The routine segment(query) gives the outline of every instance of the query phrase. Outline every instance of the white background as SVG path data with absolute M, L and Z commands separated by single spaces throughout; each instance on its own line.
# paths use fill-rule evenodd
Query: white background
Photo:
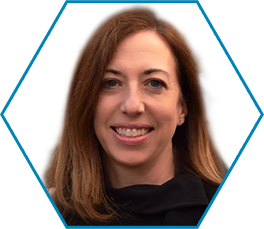
M 42 178 L 49 162 L 50 154 L 58 140 L 61 132 L 66 100 L 72 76 L 76 62 L 85 43 L 95 30 L 103 21 L 114 13 L 128 8 L 135 7 L 135 4 L 68 4 L 45 43 L 8 108 L 5 115 L 12 128 L 37 172 Z M 148 4 L 144 7 L 150 8 L 155 11 L 157 15 L 173 24 L 183 33 L 196 57 L 200 68 L 200 79 L 207 110 L 208 121 L 212 136 L 218 150 L 228 166 L 231 165 L 255 122 L 259 114 L 238 76 L 209 26 L 196 4 Z

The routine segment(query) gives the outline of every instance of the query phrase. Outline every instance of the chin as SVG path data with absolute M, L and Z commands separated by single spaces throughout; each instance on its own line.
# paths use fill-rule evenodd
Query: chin
M 140 152 L 136 151 L 130 152 L 126 152 L 122 151 L 122 153 L 114 155 L 111 156 L 111 164 L 116 165 L 118 164 L 122 166 L 132 167 L 136 167 L 141 166 L 147 163 L 148 159 L 146 152 Z

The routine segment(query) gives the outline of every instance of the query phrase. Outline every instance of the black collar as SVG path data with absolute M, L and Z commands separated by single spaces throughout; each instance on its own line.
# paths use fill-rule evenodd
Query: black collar
M 179 174 L 172 179 L 168 181 L 162 185 L 135 185 L 119 189 L 109 188 L 108 190 L 108 194 L 118 205 L 123 211 L 131 213 L 140 214 L 157 214 L 181 208 L 189 207 L 202 206 L 207 206 L 209 203 L 204 187 L 203 180 L 200 178 L 191 174 Z

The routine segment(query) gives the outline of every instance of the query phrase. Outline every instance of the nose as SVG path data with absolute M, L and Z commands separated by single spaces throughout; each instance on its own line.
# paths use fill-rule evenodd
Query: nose
M 137 86 L 132 86 L 126 90 L 121 102 L 120 109 L 122 112 L 132 117 L 133 116 L 140 114 L 142 114 L 145 110 L 145 106 L 143 101 L 142 100 L 142 94 Z

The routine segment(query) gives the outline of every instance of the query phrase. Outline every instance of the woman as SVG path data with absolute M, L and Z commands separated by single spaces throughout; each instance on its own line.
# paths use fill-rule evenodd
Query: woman
M 63 217 L 68 225 L 196 225 L 224 177 L 224 168 L 209 137 L 198 79 L 197 68 L 193 57 L 183 38 L 172 26 L 158 19 L 149 10 L 135 9 L 118 14 L 107 21 L 97 30 L 85 48 L 78 63 L 71 86 L 62 136 L 56 148 L 52 162 L 46 174 L 46 186 Z

